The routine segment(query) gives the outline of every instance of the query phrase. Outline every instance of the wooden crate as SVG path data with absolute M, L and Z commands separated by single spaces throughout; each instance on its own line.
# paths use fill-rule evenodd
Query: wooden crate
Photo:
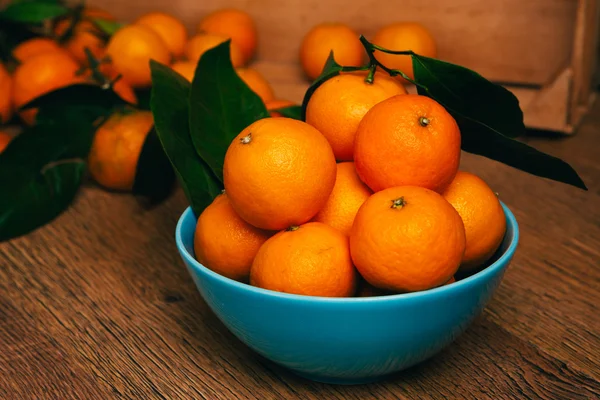
M 267 74 L 275 88 L 277 95 L 299 101 L 308 84 L 301 71 L 298 62 L 298 52 L 301 38 L 315 24 L 326 21 L 340 21 L 348 24 L 368 38 L 380 27 L 390 22 L 412 20 L 419 21 L 431 29 L 439 45 L 439 58 L 471 68 L 491 80 L 503 84 L 516 94 L 524 111 L 526 126 L 572 134 L 594 98 L 593 81 L 597 58 L 598 28 L 600 17 L 599 0 L 455 0 L 451 1 L 429 0 L 394 0 L 390 1 L 354 0 L 246 0 L 181 1 L 149 0 L 143 2 L 125 2 L 117 0 L 92 0 L 88 2 L 109 9 L 123 21 L 131 21 L 148 10 L 163 10 L 181 18 L 193 33 L 200 18 L 209 11 L 227 6 L 238 7 L 247 11 L 256 19 L 259 30 L 259 48 L 255 66 Z

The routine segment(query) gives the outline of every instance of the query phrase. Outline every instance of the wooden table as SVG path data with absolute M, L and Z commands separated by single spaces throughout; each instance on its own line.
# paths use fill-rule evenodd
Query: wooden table
M 559 183 L 547 181 L 482 158 L 464 154 L 462 167 L 484 177 L 516 215 L 522 232 L 520 246 L 502 284 L 488 307 L 462 337 L 435 358 L 398 375 L 394 380 L 362 386 L 332 386 L 303 380 L 254 354 L 227 331 L 203 302 L 178 255 L 173 238 L 176 221 L 187 204 L 181 191 L 153 210 L 144 210 L 132 196 L 108 193 L 94 186 L 86 187 L 72 208 L 48 226 L 19 239 L 0 244 L 0 399 L 291 399 L 372 399 L 397 398 L 420 399 L 502 399 L 506 398 L 587 399 L 600 398 L 600 103 L 574 137 L 529 139 L 536 146 L 571 162 L 590 188 L 588 193 Z M 297 89 L 280 86 L 279 90 L 300 93 Z

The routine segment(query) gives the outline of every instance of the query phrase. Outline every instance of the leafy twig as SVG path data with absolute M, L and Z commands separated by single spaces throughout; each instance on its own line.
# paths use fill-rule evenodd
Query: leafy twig
M 361 34 L 360 40 L 364 47 L 369 58 L 369 66 L 370 72 L 365 80 L 368 84 L 373 82 L 374 74 L 377 67 L 378 67 L 387 72 L 391 76 L 400 76 L 409 82 L 427 91 L 427 88 L 409 77 L 403 72 L 397 69 L 390 69 L 383 64 L 375 57 L 374 53 L 376 50 L 390 54 L 411 56 L 416 54 L 412 50 L 396 51 L 390 50 L 379 46 L 370 42 Z

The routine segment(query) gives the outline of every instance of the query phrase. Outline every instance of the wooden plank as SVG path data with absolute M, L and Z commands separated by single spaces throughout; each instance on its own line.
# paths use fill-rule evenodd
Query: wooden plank
M 568 115 L 570 94 L 572 78 L 572 70 L 567 68 L 551 83 L 540 89 L 512 88 L 508 87 L 519 98 L 521 107 L 524 114 L 524 122 L 527 127 L 531 128 L 555 131 L 565 133 L 572 133 L 572 127 L 569 123 Z M 533 91 L 533 96 L 529 96 L 524 93 Z M 523 97 L 528 98 L 528 102 L 521 101 Z
M 35 316 L 27 313 L 27 307 L 18 307 L 12 302 L 10 297 L 3 297 L 0 301 L 0 386 L 0 399 L 66 399 L 70 398 L 105 399 L 115 393 L 108 384 L 99 381 L 89 373 L 74 359 L 72 349 L 65 350 L 54 338 L 36 327 L 37 323 Z M 32 304 L 44 305 L 36 299 L 31 299 Z M 2 264 L 4 269 L 7 264 Z
M 596 70 L 598 55 L 596 52 L 598 42 L 600 15 L 600 8 L 598 0 L 580 0 L 578 5 L 574 38 L 572 59 L 571 63 L 573 71 L 573 84 L 572 84 L 569 108 L 569 124 L 576 126 L 587 109 L 591 106 L 590 101 L 594 88 L 594 84 L 593 80 Z
M 577 0 L 501 0 L 490 2 L 475 0 L 458 0 L 450 2 L 435 0 L 375 1 L 319 0 L 241 0 L 204 2 L 200 1 L 181 1 L 169 3 L 162 0 L 150 0 L 143 2 L 125 2 L 117 0 L 93 0 L 89 3 L 100 5 L 110 10 L 123 20 L 130 21 L 146 11 L 155 9 L 169 11 L 184 21 L 193 33 L 200 18 L 209 11 L 225 6 L 233 6 L 245 9 L 256 19 L 259 30 L 259 59 L 287 63 L 297 63 L 301 38 L 315 24 L 326 21 L 339 21 L 347 23 L 358 32 L 371 37 L 379 26 L 396 21 L 413 20 L 420 21 L 432 30 L 439 45 L 439 58 L 464 65 L 495 81 L 544 85 L 570 62 Z

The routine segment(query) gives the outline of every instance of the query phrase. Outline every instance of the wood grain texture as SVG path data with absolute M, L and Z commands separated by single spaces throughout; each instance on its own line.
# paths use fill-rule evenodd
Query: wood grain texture
M 177 252 L 173 238 L 176 221 L 187 204 L 181 190 L 160 206 L 150 210 L 141 208 L 132 196 L 106 192 L 90 184 L 84 189 L 72 208 L 52 223 L 28 235 L 0 245 L 0 398 L 5 399 L 453 399 L 591 399 L 600 398 L 600 161 L 600 103 L 596 105 L 575 136 L 561 139 L 530 138 L 531 144 L 572 163 L 591 190 L 587 192 L 542 179 L 480 157 L 464 154 L 461 167 L 482 176 L 514 212 L 521 227 L 521 243 L 499 290 L 482 315 L 452 346 L 432 359 L 381 383 L 359 386 L 335 386 L 316 383 L 299 378 L 256 355 L 230 334 L 202 301 Z M 278 96 L 298 100 L 304 86 L 292 77 L 274 74 L 274 84 Z M 275 68 L 270 63 L 260 65 L 263 69 Z
M 335 21 L 344 22 L 361 34 L 371 37 L 379 27 L 392 22 L 417 20 L 431 29 L 438 43 L 440 58 L 474 69 L 489 79 L 505 82 L 529 83 L 543 85 L 550 82 L 570 61 L 577 4 L 577 0 L 499 0 L 490 2 L 475 0 L 440 1 L 436 0 L 349 1 L 345 0 L 258 0 L 180 1 L 149 0 L 142 2 L 128 2 L 117 0 L 92 0 L 88 3 L 101 6 L 114 12 L 122 21 L 132 21 L 147 10 L 165 10 L 182 19 L 193 33 L 201 17 L 210 11 L 226 6 L 233 6 L 247 10 L 257 22 L 259 33 L 258 58 L 262 60 L 291 63 L 297 63 L 301 38 L 317 23 Z

